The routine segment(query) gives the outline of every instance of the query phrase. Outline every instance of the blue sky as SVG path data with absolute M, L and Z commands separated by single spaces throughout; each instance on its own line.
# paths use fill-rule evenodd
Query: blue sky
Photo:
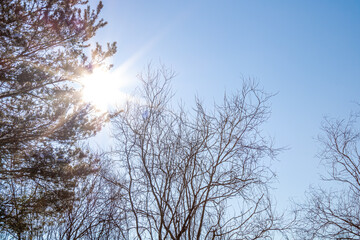
M 130 59 L 134 59 L 127 72 L 130 81 L 136 82 L 136 75 L 151 61 L 156 65 L 160 61 L 178 73 L 172 85 L 178 97 L 190 104 L 195 94 L 207 102 L 221 99 L 225 90 L 231 92 L 235 89 L 241 89 L 242 78 L 251 78 L 257 80 L 266 91 L 277 94 L 272 100 L 272 116 L 264 128 L 265 133 L 274 137 L 278 146 L 287 146 L 288 150 L 281 153 L 274 167 L 278 174 L 278 183 L 272 185 L 277 188 L 274 192 L 280 209 L 289 207 L 288 198 L 301 199 L 310 184 L 315 185 L 319 182 L 318 174 L 321 170 L 316 154 L 319 146 L 315 139 L 320 132 L 320 127 L 324 116 L 337 117 L 347 117 L 351 110 L 360 110 L 354 102 L 360 102 L 360 1 L 239 1 L 191 1 L 105 0 L 102 16 L 109 22 L 107 26 L 99 31 L 97 37 L 97 41 L 118 41 L 118 52 L 113 61 L 115 68 Z

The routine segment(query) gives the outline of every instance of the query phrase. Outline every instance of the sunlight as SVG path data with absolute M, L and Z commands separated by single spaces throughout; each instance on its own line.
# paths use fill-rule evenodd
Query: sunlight
M 96 109 L 102 112 L 106 112 L 110 107 L 114 107 L 122 101 L 124 101 L 124 94 L 120 90 L 122 86 L 122 80 L 119 75 L 115 72 L 107 71 L 99 68 L 94 70 L 92 74 L 86 75 L 79 81 L 83 86 L 82 94 L 83 96 L 83 100 L 90 103 L 95 106 Z
M 92 73 L 84 76 L 80 79 L 80 83 L 83 87 L 82 93 L 83 101 L 88 102 L 95 106 L 97 110 L 103 113 L 114 107 L 118 107 L 123 104 L 127 101 L 136 101 L 139 99 L 136 99 L 132 96 L 123 92 L 124 88 L 134 84 L 136 81 L 128 76 L 129 71 L 131 68 L 145 52 L 149 50 L 154 45 L 158 38 L 154 38 L 129 57 L 129 58 L 118 67 L 111 71 L 102 68 L 98 68 L 94 69 Z

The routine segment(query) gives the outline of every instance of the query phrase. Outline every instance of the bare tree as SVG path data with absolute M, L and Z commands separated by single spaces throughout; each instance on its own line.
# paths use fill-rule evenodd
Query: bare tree
M 353 115 L 347 120 L 332 120 L 326 119 L 322 127 L 323 133 L 319 138 L 323 147 L 320 153 L 323 163 L 327 169 L 327 176 L 323 177 L 323 181 L 334 183 L 332 189 L 314 188 L 310 190 L 307 196 L 307 203 L 297 205 L 300 217 L 299 230 L 301 239 L 360 239 L 360 155 L 358 149 L 360 137 L 360 133 L 357 127 L 357 122 L 358 116 Z
M 115 182 L 108 169 L 111 164 L 106 157 L 102 156 L 101 170 L 90 176 L 79 179 L 73 190 L 76 196 L 72 199 L 71 206 L 57 216 L 52 218 L 47 218 L 47 224 L 42 226 L 42 231 L 34 233 L 25 239 L 50 240 L 54 239 L 63 240 L 90 239 L 94 240 L 109 239 L 127 239 L 125 232 L 126 212 L 122 208 L 125 204 L 126 198 L 123 197 L 124 194 L 123 187 L 119 185 L 119 181 Z M 2 239 L 11 239 L 6 235 L 2 235 Z
M 127 239 L 270 239 L 274 230 L 279 230 L 280 217 L 275 216 L 268 190 L 268 184 L 274 176 L 265 159 L 269 160 L 275 156 L 278 151 L 272 147 L 271 141 L 262 136 L 260 127 L 269 117 L 268 101 L 271 96 L 263 92 L 252 82 L 243 84 L 243 89 L 233 96 L 225 96 L 223 105 L 215 105 L 213 110 L 207 111 L 204 105 L 197 99 L 193 113 L 186 112 L 183 107 L 175 108 L 171 107 L 172 93 L 170 87 L 170 82 L 175 74 L 165 67 L 153 72 L 149 66 L 148 73 L 139 76 L 144 84 L 138 102 L 129 101 L 123 111 L 113 122 L 119 160 L 118 174 L 126 182 L 127 202 Z

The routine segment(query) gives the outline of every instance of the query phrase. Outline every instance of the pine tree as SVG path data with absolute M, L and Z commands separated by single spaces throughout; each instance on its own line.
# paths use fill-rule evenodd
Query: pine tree
M 98 43 L 88 58 L 87 53 L 89 46 L 88 41 L 95 36 L 96 31 L 107 24 L 103 19 L 98 18 L 103 5 L 101 1 L 95 10 L 91 9 L 87 1 L 79 0 L 2 0 L 0 4 L 0 232 L 18 239 L 30 238 L 41 233 L 44 224 L 51 224 L 51 221 L 60 221 L 56 218 L 62 212 L 70 208 L 74 198 L 74 188 L 81 179 L 97 171 L 98 158 L 80 143 L 98 132 L 106 119 L 105 115 L 96 115 L 92 106 L 81 101 L 81 88 L 77 82 L 82 74 L 92 71 L 94 67 L 103 64 L 104 60 L 116 52 L 116 43 L 108 44 L 106 51 Z

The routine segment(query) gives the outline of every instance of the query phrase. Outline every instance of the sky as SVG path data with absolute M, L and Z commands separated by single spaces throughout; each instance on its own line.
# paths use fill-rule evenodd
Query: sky
M 316 141 L 324 117 L 346 118 L 351 111 L 359 111 L 359 106 L 355 103 L 360 101 L 360 1 L 337 1 L 333 0 L 301 1 L 252 1 L 230 0 L 224 1 L 204 0 L 194 1 L 105 0 L 102 16 L 109 24 L 99 31 L 95 39 L 100 42 L 117 41 L 118 51 L 112 62 L 116 68 L 122 66 L 125 72 L 123 81 L 136 85 L 136 76 L 151 62 L 155 67 L 162 64 L 173 69 L 177 74 L 173 82 L 173 88 L 177 98 L 190 105 L 196 95 L 206 102 L 220 101 L 225 91 L 232 92 L 241 88 L 243 79 L 254 79 L 268 92 L 277 94 L 271 99 L 272 113 L 271 118 L 263 127 L 265 134 L 274 138 L 277 147 L 287 147 L 278 157 L 273 166 L 279 180 L 272 185 L 279 209 L 290 208 L 290 199 L 301 200 L 310 185 L 316 186 L 319 182 L 319 174 L 323 171 L 316 156 L 321 145 Z

